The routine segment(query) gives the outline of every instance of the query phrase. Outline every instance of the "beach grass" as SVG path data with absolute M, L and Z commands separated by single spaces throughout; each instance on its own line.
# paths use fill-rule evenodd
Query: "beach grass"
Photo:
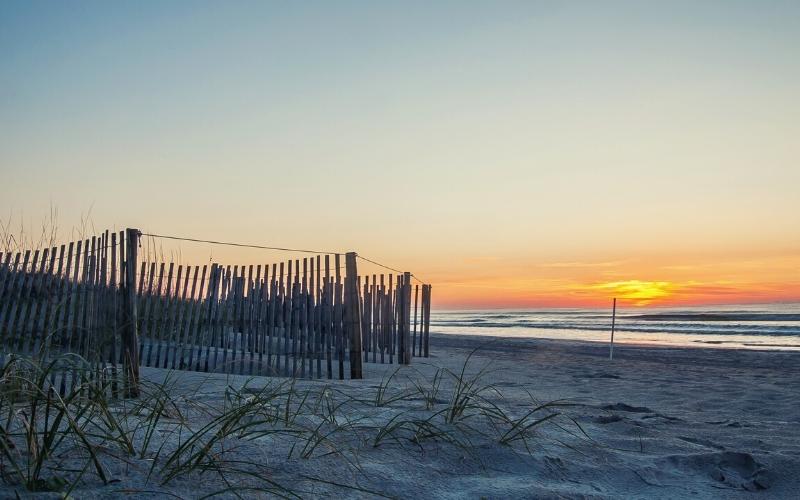
M 438 368 L 430 379 L 413 369 L 396 369 L 379 381 L 370 398 L 366 386 L 355 388 L 333 384 L 306 383 L 294 378 L 251 378 L 239 384 L 230 383 L 220 394 L 199 397 L 197 391 L 187 391 L 179 382 L 181 373 L 167 371 L 160 382 L 142 380 L 141 395 L 138 399 L 113 399 L 107 380 L 93 375 L 92 367 L 78 356 L 69 355 L 44 364 L 32 357 L 11 356 L 0 374 L 0 410 L 3 416 L 0 440 L 4 484 L 31 492 L 52 491 L 67 493 L 89 486 L 128 492 L 171 492 L 175 484 L 198 477 L 207 477 L 216 487 L 207 489 L 203 495 L 245 496 L 256 492 L 284 498 L 307 496 L 321 486 L 382 495 L 341 478 L 365 475 L 360 462 L 369 449 L 396 447 L 402 455 L 424 451 L 427 446 L 450 446 L 479 461 L 475 440 L 509 446 L 532 439 L 534 429 L 562 416 L 555 410 L 566 402 L 539 403 L 517 417 L 502 406 L 503 395 L 496 385 L 486 380 L 488 365 L 473 369 L 471 353 L 457 372 Z M 253 454 L 254 447 L 280 461 L 309 461 L 334 457 L 342 470 L 335 479 L 298 467 L 296 481 L 276 478 L 271 463 Z M 51 383 L 55 369 L 78 374 L 63 396 Z M 144 469 L 136 484 L 127 484 L 110 471 Z

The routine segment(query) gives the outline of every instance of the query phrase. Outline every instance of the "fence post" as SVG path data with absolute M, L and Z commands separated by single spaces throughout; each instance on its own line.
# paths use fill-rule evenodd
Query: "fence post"
M 355 252 L 346 252 L 345 303 L 345 315 L 346 334 L 349 339 L 351 379 L 363 379 L 361 354 L 362 350 L 361 333 L 361 315 L 358 285 L 358 276 L 356 256 Z
M 423 292 L 424 297 L 423 302 L 423 310 L 424 346 L 424 357 L 429 357 L 429 335 L 430 319 L 431 297 L 431 285 L 423 285 Z
M 412 351 L 411 328 L 411 316 L 410 312 L 411 308 L 411 272 L 405 272 L 403 279 L 403 287 L 402 291 L 403 295 L 402 310 L 404 328 L 403 335 L 403 345 L 404 349 L 402 362 L 407 365 L 411 364 Z
M 127 397 L 139 397 L 138 319 L 136 285 L 136 270 L 139 230 L 127 227 L 126 232 L 127 239 L 125 269 L 125 292 L 123 304 L 124 318 L 122 334 L 123 358 L 123 364 L 127 378 Z

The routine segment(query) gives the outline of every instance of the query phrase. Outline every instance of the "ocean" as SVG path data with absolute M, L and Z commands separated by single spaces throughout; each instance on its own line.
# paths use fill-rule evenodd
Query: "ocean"
M 776 304 L 676 307 L 617 307 L 614 343 L 627 343 L 734 348 L 800 350 L 800 303 L 781 303 Z M 607 309 L 552 309 L 464 310 L 458 311 L 432 310 L 430 330 L 435 333 L 517 337 L 526 337 L 609 342 L 611 327 L 611 306 Z

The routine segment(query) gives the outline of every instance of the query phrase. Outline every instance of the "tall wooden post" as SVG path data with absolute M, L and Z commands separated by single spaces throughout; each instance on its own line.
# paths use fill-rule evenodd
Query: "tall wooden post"
M 416 349 L 417 341 L 417 321 L 418 311 L 419 289 L 419 285 L 417 284 L 414 289 L 414 320 L 413 327 L 412 350 L 412 356 L 418 356 L 419 354 Z
M 356 252 L 348 252 L 346 253 L 345 302 L 345 322 L 346 334 L 349 339 L 351 379 L 363 379 L 361 354 L 362 350 L 361 327 L 361 312 L 357 276 L 358 276 Z
M 410 312 L 411 308 L 411 273 L 405 271 L 403 281 L 403 306 L 402 311 L 404 327 L 403 338 L 404 354 L 402 362 L 407 365 L 411 364 L 412 354 L 411 325 L 411 316 Z
M 431 297 L 431 285 L 423 285 L 423 322 L 422 326 L 424 337 L 424 357 L 429 357 L 429 335 L 430 319 Z
M 127 379 L 127 397 L 139 397 L 139 370 L 138 341 L 138 318 L 136 284 L 136 270 L 138 246 L 138 240 L 140 233 L 138 229 L 127 228 L 126 233 L 127 239 L 125 269 L 124 310 L 124 317 L 122 333 L 123 365 Z

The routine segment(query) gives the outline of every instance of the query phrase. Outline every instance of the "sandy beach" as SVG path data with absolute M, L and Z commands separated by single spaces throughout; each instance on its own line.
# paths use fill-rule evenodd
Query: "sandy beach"
M 470 498 L 796 498 L 800 488 L 800 404 L 800 355 L 788 352 L 617 345 L 612 363 L 607 358 L 607 346 L 583 342 L 439 335 L 432 337 L 433 355 L 405 367 L 368 364 L 364 381 L 296 381 L 145 369 L 144 377 L 170 393 L 170 401 L 141 455 L 125 456 L 109 442 L 100 457 L 111 481 L 105 485 L 89 472 L 72 493 L 73 497 L 197 498 L 221 492 L 221 497 L 249 497 Z M 193 451 L 212 441 L 213 432 L 202 433 L 220 410 L 244 405 L 257 403 L 242 421 L 266 431 L 247 435 L 246 426 L 212 444 L 205 468 L 181 468 L 188 456 L 175 453 L 194 433 L 200 436 Z M 435 373 L 442 367 L 459 376 L 471 351 L 460 391 L 468 400 L 460 415 L 450 418 L 457 380 L 444 372 Z M 134 424 L 146 411 L 127 420 L 137 450 L 147 434 Z M 66 452 L 58 459 L 59 467 L 85 467 L 85 461 Z M 4 485 L 0 495 L 6 497 L 25 490 Z M 133 414 L 131 401 L 116 414 Z M 291 392 L 288 405 L 279 391 Z M 270 404 L 257 401 L 268 392 Z M 532 412 L 539 404 L 558 402 Z
M 550 456 L 557 466 L 541 468 L 541 456 L 519 470 L 519 488 L 505 492 L 491 488 L 492 480 L 485 481 L 483 495 L 638 497 L 674 498 L 685 495 L 726 498 L 755 495 L 773 498 L 795 498 L 800 492 L 800 442 L 797 431 L 800 420 L 800 356 L 793 352 L 657 347 L 638 345 L 616 345 L 614 361 L 609 361 L 607 344 L 500 338 L 480 348 L 477 357 L 498 367 L 497 378 L 507 384 L 507 396 L 529 390 L 543 400 L 563 398 L 584 403 L 573 414 L 597 446 L 585 445 Z M 439 356 L 455 361 L 465 351 L 459 346 L 478 345 L 485 340 L 461 336 L 436 337 Z

